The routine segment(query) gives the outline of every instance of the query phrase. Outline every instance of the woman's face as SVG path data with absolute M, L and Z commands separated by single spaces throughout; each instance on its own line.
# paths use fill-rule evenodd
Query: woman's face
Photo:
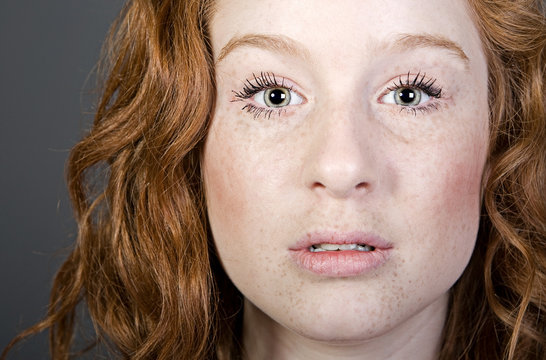
M 324 341 L 357 341 L 373 338 L 409 324 L 416 325 L 445 315 L 447 292 L 465 269 L 474 248 L 479 221 L 481 180 L 487 153 L 488 128 L 487 69 L 478 34 L 464 1 L 302 0 L 218 0 L 211 24 L 211 38 L 216 61 L 217 104 L 204 151 L 203 166 L 210 225 L 221 261 L 231 280 L 247 299 L 247 310 L 306 338 Z

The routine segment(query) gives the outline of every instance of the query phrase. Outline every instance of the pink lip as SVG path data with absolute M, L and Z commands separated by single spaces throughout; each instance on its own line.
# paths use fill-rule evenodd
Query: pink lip
M 299 267 L 319 275 L 331 277 L 341 277 L 356 276 L 377 268 L 388 260 L 392 248 L 391 244 L 379 236 L 373 234 L 361 232 L 338 233 L 336 232 L 317 232 L 308 234 L 297 242 L 295 246 L 290 248 L 291 255 L 293 260 Z M 373 251 L 366 252 L 353 250 L 335 251 L 311 252 L 309 248 L 313 245 L 322 243 L 339 244 L 366 244 L 375 248 Z

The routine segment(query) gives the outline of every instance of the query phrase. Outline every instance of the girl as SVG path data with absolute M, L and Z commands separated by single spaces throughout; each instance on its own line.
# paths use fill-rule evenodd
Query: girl
M 50 327 L 52 358 L 65 360 L 70 355 L 76 306 L 81 303 L 89 310 L 98 338 L 120 359 L 543 359 L 546 348 L 546 209 L 544 193 L 546 134 L 544 85 L 546 25 L 539 1 L 348 1 L 129 0 L 107 43 L 108 71 L 94 127 L 72 151 L 68 168 L 68 182 L 79 226 L 78 242 L 56 277 L 48 317 L 15 340 Z

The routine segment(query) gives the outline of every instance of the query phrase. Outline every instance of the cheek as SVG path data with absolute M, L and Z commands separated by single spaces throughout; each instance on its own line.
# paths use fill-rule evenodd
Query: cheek
M 442 200 L 436 203 L 444 209 L 434 209 L 437 211 L 445 211 L 449 214 L 454 215 L 458 213 L 462 216 L 478 216 L 480 204 L 481 182 L 483 167 L 483 163 L 472 157 L 461 161 L 455 161 L 448 165 L 448 169 L 445 174 L 438 189 L 440 190 L 438 195 Z
M 440 181 L 438 196 L 440 200 L 436 202 L 436 207 L 431 215 L 437 217 L 439 234 L 444 234 L 437 240 L 443 243 L 437 247 L 442 250 L 438 253 L 440 262 L 453 268 L 454 280 L 460 275 L 466 266 L 474 249 L 479 226 L 481 203 L 481 191 L 482 177 L 485 160 L 485 147 L 464 153 L 458 152 L 459 156 L 454 156 L 453 161 L 444 163 L 445 174 Z
M 412 264 L 419 264 L 416 277 L 422 279 L 422 284 L 442 284 L 441 291 L 445 290 L 453 284 L 463 271 L 473 251 L 479 226 L 481 203 L 481 184 L 487 149 L 487 133 L 475 130 L 462 132 L 457 141 L 448 138 L 443 141 L 435 141 L 431 147 L 418 153 L 412 163 L 410 158 L 406 158 L 407 164 L 401 174 L 402 193 L 413 194 L 407 198 L 396 197 L 391 208 L 397 211 L 404 211 L 404 221 L 398 229 L 398 237 L 407 241 L 400 241 Z M 403 201 L 403 210 L 396 210 Z M 417 253 L 412 249 L 420 249 Z M 466 138 L 461 134 L 467 134 Z
M 241 173 L 237 166 L 237 159 L 235 152 L 228 139 L 217 136 L 213 128 L 206 143 L 204 151 L 203 171 L 208 213 L 213 230 L 218 226 L 226 226 L 230 223 L 224 220 L 228 214 L 233 218 L 240 219 L 240 215 L 246 211 L 245 188 L 240 181 Z M 218 232 L 224 232 L 224 228 L 220 228 Z
M 207 156 L 208 160 L 206 162 L 204 168 L 207 205 L 209 209 L 218 209 L 214 212 L 224 212 L 228 207 L 233 211 L 240 212 L 241 209 L 236 209 L 235 206 L 240 206 L 243 202 L 238 202 L 234 194 L 233 187 L 233 183 L 227 180 L 231 179 L 235 171 L 232 165 L 228 160 L 230 157 L 230 149 L 228 148 L 223 154 L 216 154 L 214 150 L 212 156 Z M 226 164 L 225 167 L 220 167 L 221 162 L 222 163 Z
M 467 143 L 467 146 L 455 149 L 451 162 L 448 161 L 443 183 L 443 191 L 444 203 L 449 211 L 454 214 L 462 211 L 461 215 L 473 218 L 479 218 L 481 199 L 482 178 L 486 159 L 486 155 L 487 149 L 485 136 L 477 136 L 473 140 Z
M 443 214 L 444 223 L 440 225 L 451 235 L 446 237 L 450 240 L 446 254 L 450 254 L 456 258 L 458 254 L 461 258 L 463 263 L 466 263 L 470 256 L 474 247 L 479 225 L 480 209 L 480 194 L 482 166 L 476 162 L 475 158 L 468 162 L 459 162 L 453 163 L 448 174 L 444 180 L 441 205 L 442 209 L 436 209 L 438 214 Z
M 232 125 L 233 121 L 217 118 L 218 124 L 216 128 L 212 126 L 204 151 L 203 170 L 208 216 L 218 246 L 248 238 L 248 233 L 255 235 L 260 229 L 256 219 L 263 218 L 264 214 L 257 214 L 257 212 L 264 212 L 262 200 L 270 182 L 268 174 L 264 169 L 270 169 L 263 164 L 269 164 L 271 159 L 266 158 L 267 151 L 262 151 L 242 135 L 248 133 L 244 125 L 228 129 L 222 128 L 224 122 Z

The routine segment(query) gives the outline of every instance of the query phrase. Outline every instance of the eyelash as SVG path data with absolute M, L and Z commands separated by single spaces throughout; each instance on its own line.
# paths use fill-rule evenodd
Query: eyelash
M 442 95 L 442 88 L 435 85 L 437 80 L 432 78 L 425 80 L 426 76 L 426 73 L 421 74 L 420 70 L 413 78 L 409 71 L 405 76 L 405 80 L 403 80 L 403 76 L 399 76 L 397 81 L 393 82 L 393 86 L 389 87 L 385 93 L 381 97 L 381 98 L 390 92 L 403 88 L 405 88 L 421 90 L 431 98 L 440 99 Z M 430 100 L 429 103 L 423 106 L 400 106 L 400 112 L 406 111 L 415 116 L 417 112 L 426 113 L 433 110 L 438 110 L 438 104 Z
M 285 80 L 284 78 L 279 82 L 274 74 L 269 72 L 261 72 L 259 77 L 253 73 L 253 80 L 246 79 L 242 90 L 238 91 L 232 90 L 235 98 L 232 102 L 239 101 L 243 101 L 248 99 L 260 92 L 272 88 L 281 87 L 292 91 L 292 87 L 286 87 L 284 84 Z M 261 116 L 265 118 L 269 119 L 274 112 L 278 112 L 279 117 L 283 112 L 287 112 L 285 108 L 268 108 L 260 107 L 250 103 L 245 104 L 241 110 L 245 110 L 248 113 L 253 114 L 254 118 L 256 119 Z
M 271 88 L 280 87 L 285 88 L 292 91 L 292 87 L 286 87 L 284 84 L 285 80 L 284 78 L 279 82 L 274 74 L 270 72 L 261 72 L 259 77 L 254 72 L 251 80 L 245 80 L 243 88 L 239 91 L 232 90 L 235 98 L 232 102 L 243 101 L 247 100 L 260 92 Z M 435 85 L 437 79 L 429 78 L 425 81 L 426 73 L 418 72 L 413 78 L 409 71 L 407 75 L 398 77 L 397 81 L 393 82 L 393 86 L 387 88 L 387 92 L 383 93 L 381 98 L 390 92 L 403 88 L 417 89 L 424 92 L 431 98 L 440 99 L 442 94 L 442 88 Z M 279 116 L 287 110 L 283 107 L 279 108 L 266 108 L 249 103 L 247 103 L 240 109 L 252 114 L 255 119 L 262 117 L 269 119 L 275 111 Z M 405 111 L 415 116 L 417 112 L 426 113 L 434 110 L 438 110 L 438 104 L 430 100 L 429 103 L 423 106 L 400 106 L 400 112 Z

